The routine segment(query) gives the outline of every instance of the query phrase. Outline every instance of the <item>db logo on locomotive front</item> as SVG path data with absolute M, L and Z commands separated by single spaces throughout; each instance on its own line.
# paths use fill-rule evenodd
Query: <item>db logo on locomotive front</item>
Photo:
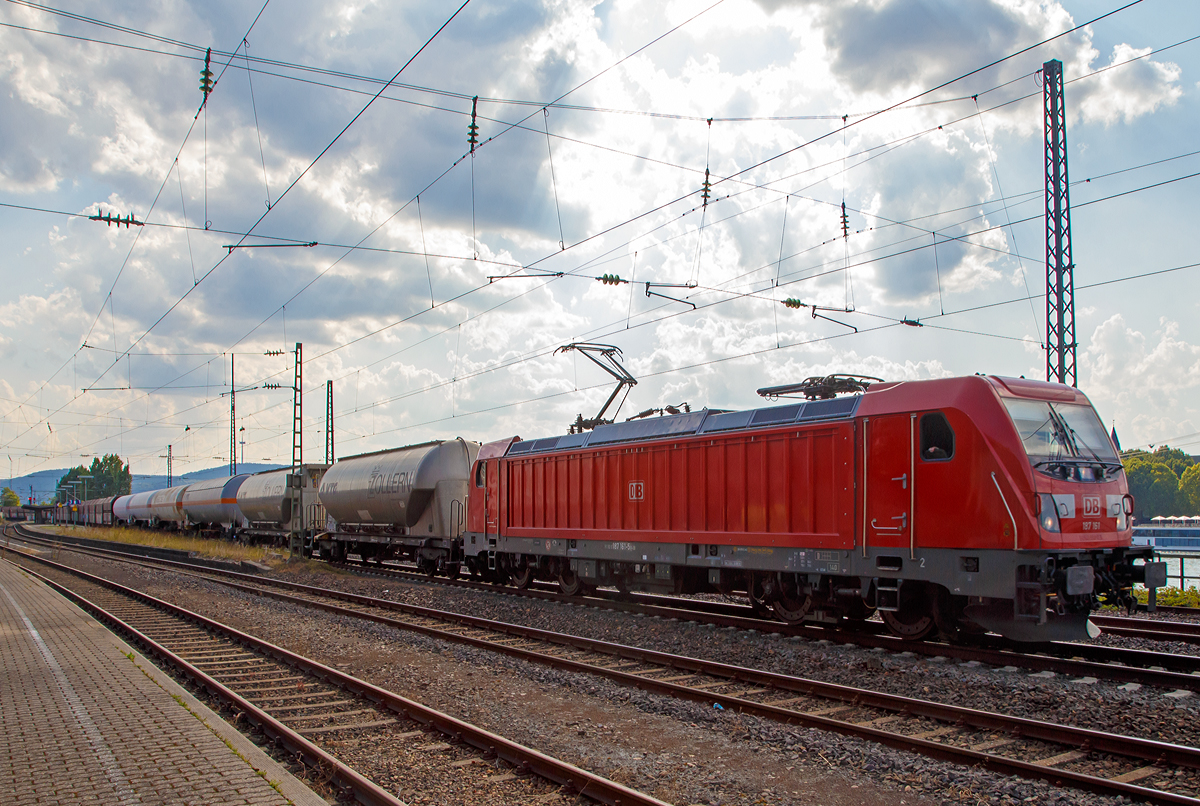
M 1083 517 L 1101 517 L 1103 513 L 1100 496 L 1088 496 L 1084 495 L 1082 499 Z

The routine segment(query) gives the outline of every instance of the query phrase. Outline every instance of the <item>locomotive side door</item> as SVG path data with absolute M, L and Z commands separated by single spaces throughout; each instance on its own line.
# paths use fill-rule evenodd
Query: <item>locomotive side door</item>
M 877 549 L 885 548 L 906 549 L 910 557 L 914 559 L 915 548 L 913 527 L 914 475 L 913 415 L 901 414 L 869 418 L 864 421 L 863 454 L 863 511 L 862 534 L 864 557 L 868 546 Z

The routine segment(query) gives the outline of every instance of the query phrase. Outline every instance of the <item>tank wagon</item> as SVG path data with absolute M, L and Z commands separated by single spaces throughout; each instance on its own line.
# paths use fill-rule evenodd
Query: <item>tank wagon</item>
M 149 497 L 147 505 L 150 515 L 149 521 L 151 526 L 168 526 L 174 528 L 180 528 L 185 522 L 182 506 L 182 499 L 188 485 L 180 485 L 155 491 Z
M 241 524 L 242 516 L 237 504 L 237 492 L 247 478 L 247 474 L 199 481 L 187 486 L 180 501 L 184 522 L 189 525 L 197 527 L 201 531 L 216 531 L 231 537 L 234 536 L 235 528 Z
M 600 585 L 659 592 L 743 592 L 755 608 L 789 622 L 854 623 L 878 611 L 893 633 L 910 638 L 991 630 L 1022 641 L 1087 637 L 1089 612 L 1100 600 L 1129 603 L 1131 584 L 1165 585 L 1165 565 L 1154 563 L 1151 549 L 1130 547 L 1132 500 L 1118 455 L 1086 396 L 1074 388 L 1023 379 L 976 376 L 871 385 L 865 393 L 736 412 L 702 411 L 595 427 L 584 433 L 530 440 L 515 437 L 483 445 L 473 466 L 463 557 L 468 566 L 492 579 L 526 586 L 534 579 L 556 580 L 569 596 Z
M 116 523 L 131 525 L 150 525 L 154 514 L 149 505 L 150 500 L 157 491 L 145 491 L 129 495 L 118 497 L 113 504 L 113 516 Z
M 470 470 L 481 444 L 456 438 L 339 459 L 324 475 L 318 491 L 330 524 L 316 542 L 322 557 L 340 559 L 350 552 L 365 559 L 408 559 L 430 574 L 438 573 L 457 574 L 462 560 L 462 543 Z

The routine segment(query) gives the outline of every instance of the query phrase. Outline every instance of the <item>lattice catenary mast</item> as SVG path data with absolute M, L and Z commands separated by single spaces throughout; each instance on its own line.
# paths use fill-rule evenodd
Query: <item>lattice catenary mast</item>
M 1071 241 L 1066 129 L 1062 65 L 1060 60 L 1050 60 L 1043 64 L 1043 87 L 1045 142 L 1046 236 L 1047 380 L 1077 386 L 1073 269 Z
M 299 469 L 302 462 L 302 343 L 296 343 L 295 348 L 294 367 L 295 365 L 293 389 L 294 393 L 293 418 L 293 442 L 292 465 L 293 469 Z
M 335 461 L 334 450 L 334 401 L 333 380 L 327 380 L 326 388 L 327 392 L 326 419 L 326 443 L 325 460 L 326 464 L 332 465 Z

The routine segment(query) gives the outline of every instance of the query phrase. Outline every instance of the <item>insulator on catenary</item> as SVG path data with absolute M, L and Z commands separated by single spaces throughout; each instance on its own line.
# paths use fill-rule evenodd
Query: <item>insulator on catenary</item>
M 475 149 L 478 144 L 477 108 L 478 96 L 472 98 L 472 104 L 471 121 L 468 127 L 468 142 L 470 146 L 471 153 L 474 153 Z
M 210 68 L 211 54 L 211 48 L 207 48 L 204 68 L 201 72 L 199 89 L 204 94 L 206 99 L 214 88 L 213 73 Z
M 848 216 L 845 203 L 843 200 L 841 207 L 841 219 L 842 235 L 844 238 L 848 238 L 849 231 Z
M 798 309 L 806 306 L 801 300 L 793 298 L 789 298 L 782 301 L 782 304 L 786 307 L 794 309 Z
M 618 285 L 627 282 L 627 281 L 615 274 L 604 274 L 595 279 L 597 279 L 604 284 L 609 285 Z
M 708 167 L 706 167 L 705 176 L 702 189 L 702 196 L 703 206 L 706 207 L 711 197 L 711 189 L 710 172 Z

